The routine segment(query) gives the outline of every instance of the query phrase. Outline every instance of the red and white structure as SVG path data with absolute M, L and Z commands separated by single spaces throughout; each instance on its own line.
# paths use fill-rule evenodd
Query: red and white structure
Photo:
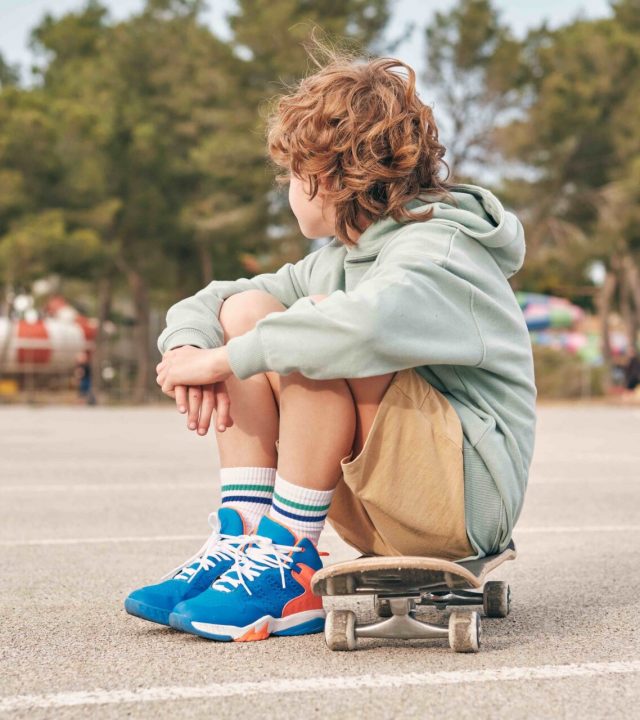
M 0 316 L 0 371 L 5 374 L 10 373 L 54 373 L 72 370 L 75 366 L 77 353 L 84 351 L 91 353 L 94 349 L 98 323 L 97 319 L 83 316 L 60 295 L 51 297 L 44 306 L 42 318 L 14 319 Z

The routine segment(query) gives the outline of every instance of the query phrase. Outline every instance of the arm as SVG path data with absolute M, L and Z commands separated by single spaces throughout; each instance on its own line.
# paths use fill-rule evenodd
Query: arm
M 423 235 L 416 234 L 396 237 L 380 254 L 378 262 L 352 292 L 336 291 L 317 303 L 309 297 L 301 298 L 285 311 L 267 314 L 247 333 L 230 339 L 226 346 L 232 372 L 241 380 L 268 369 L 285 375 L 295 371 L 313 379 L 352 378 L 372 376 L 406 368 L 432 364 L 479 365 L 484 358 L 484 348 L 473 310 L 475 290 L 469 283 L 446 269 L 440 258 L 434 258 Z
M 218 318 L 223 301 L 235 293 L 253 289 L 260 289 L 270 293 L 287 307 L 293 304 L 297 299 L 306 295 L 310 273 L 318 255 L 325 248 L 323 247 L 306 256 L 295 264 L 287 263 L 276 272 L 260 274 L 252 278 L 243 278 L 227 281 L 223 280 L 213 281 L 194 295 L 181 300 L 170 307 L 166 316 L 166 327 L 158 337 L 157 346 L 161 354 L 180 345 L 191 345 L 202 348 L 215 348 L 224 345 L 224 334 Z

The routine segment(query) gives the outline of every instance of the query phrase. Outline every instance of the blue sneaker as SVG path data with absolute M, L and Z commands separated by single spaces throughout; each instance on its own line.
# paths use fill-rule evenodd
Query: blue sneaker
M 245 534 L 244 522 L 240 513 L 233 508 L 223 507 L 209 515 L 209 524 L 214 531 L 196 554 L 163 577 L 159 583 L 142 587 L 132 592 L 125 600 L 124 607 L 129 614 L 160 624 L 169 625 L 169 616 L 175 605 L 184 600 L 194 597 L 210 586 L 212 582 L 233 565 L 240 547 L 253 538 Z
M 265 515 L 261 520 L 252 543 L 248 544 L 239 555 L 234 565 L 217 579 L 212 586 L 197 596 L 179 603 L 168 618 L 171 627 L 210 639 L 225 641 L 247 641 L 262 640 L 272 635 L 297 635 L 320 632 L 324 629 L 325 615 L 321 597 L 314 595 L 310 587 L 311 576 L 322 567 L 322 561 L 312 541 L 307 538 L 298 538 L 287 528 Z

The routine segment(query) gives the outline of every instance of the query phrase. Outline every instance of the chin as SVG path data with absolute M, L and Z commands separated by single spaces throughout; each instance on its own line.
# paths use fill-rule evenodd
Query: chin
M 300 229 L 303 235 L 308 239 L 319 239 L 325 237 L 326 233 L 322 230 L 315 228 L 304 227 L 299 224 Z

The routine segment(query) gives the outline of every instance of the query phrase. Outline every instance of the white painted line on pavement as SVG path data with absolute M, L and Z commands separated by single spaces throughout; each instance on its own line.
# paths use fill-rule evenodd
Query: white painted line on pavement
M 613 463 L 620 461 L 625 462 L 636 463 L 640 462 L 640 454 L 636 452 L 634 453 L 628 454 L 621 452 L 597 452 L 581 451 L 579 455 L 575 455 L 582 461 L 599 461 Z
M 97 484 L 69 484 L 31 485 L 27 484 L 21 485 L 16 484 L 10 485 L 0 486 L 0 492 L 46 492 L 51 491 L 60 492 L 117 490 L 184 489 L 213 489 L 216 487 L 213 482 L 189 483 L 181 483 L 177 482 L 167 483 L 119 483 Z
M 532 526 L 516 527 L 513 532 L 514 537 L 521 533 L 581 533 L 604 532 L 631 532 L 640 531 L 640 525 L 595 525 L 591 526 L 560 526 L 536 527 Z
M 0 541 L 0 547 L 28 546 L 71 545 L 97 544 L 139 542 L 162 542 L 188 540 L 200 540 L 202 543 L 206 537 L 202 535 L 174 535 L 170 536 L 132 536 L 114 537 L 70 538 L 23 540 L 16 540 Z
M 22 540 L 0 540 L 0 547 L 72 545 L 142 542 L 167 542 L 187 540 L 198 540 L 202 542 L 207 538 L 202 535 L 167 535 L 163 536 L 132 536 L 110 537 L 66 538 L 57 538 Z M 612 525 L 610 526 L 583 526 L 519 527 L 514 530 L 514 538 L 520 534 L 539 533 L 584 533 L 607 532 L 635 532 L 640 531 L 640 525 Z M 340 538 L 335 531 L 328 532 L 326 538 Z
M 626 475 L 618 475 L 604 479 L 601 477 L 563 477 L 557 476 L 531 480 L 528 482 L 527 491 L 533 487 L 542 486 L 552 486 L 557 489 L 559 487 L 571 487 L 578 484 L 583 485 L 588 484 L 593 485 L 597 484 L 597 488 L 591 488 L 589 490 L 601 488 L 605 490 L 609 488 L 612 483 L 637 483 L 637 474 L 634 466 L 634 472 Z M 640 460 L 635 463 L 640 466 Z
M 400 675 L 378 674 L 300 678 L 283 678 L 259 681 L 214 683 L 201 686 L 163 686 L 130 690 L 102 690 L 56 693 L 44 695 L 19 695 L 0 698 L 0 712 L 79 706 L 219 698 L 237 696 L 348 690 L 394 688 L 412 686 L 447 685 L 511 681 L 546 680 L 626 674 L 640 672 L 640 660 L 519 667 L 505 667 L 483 670 L 459 671 L 439 671 L 420 673 L 404 673 Z
M 80 483 L 24 484 L 14 483 L 0 486 L 0 493 L 9 493 L 32 492 L 36 493 L 53 492 L 98 492 L 114 490 L 146 490 L 157 489 L 161 490 L 180 489 L 208 489 L 217 490 L 219 483 L 214 478 L 207 482 L 151 482 L 147 483 L 139 482 L 124 483 L 120 482 L 88 483 L 84 484 Z M 592 483 L 602 483 L 602 478 L 589 478 L 570 476 L 557 475 L 538 478 L 532 477 L 528 483 L 528 488 L 544 485 L 550 485 L 554 486 Z M 606 478 L 606 483 L 610 484 L 612 480 L 619 482 L 635 482 L 635 476 L 617 476 L 613 478 Z M 628 457 L 629 462 L 640 465 L 640 457 Z

